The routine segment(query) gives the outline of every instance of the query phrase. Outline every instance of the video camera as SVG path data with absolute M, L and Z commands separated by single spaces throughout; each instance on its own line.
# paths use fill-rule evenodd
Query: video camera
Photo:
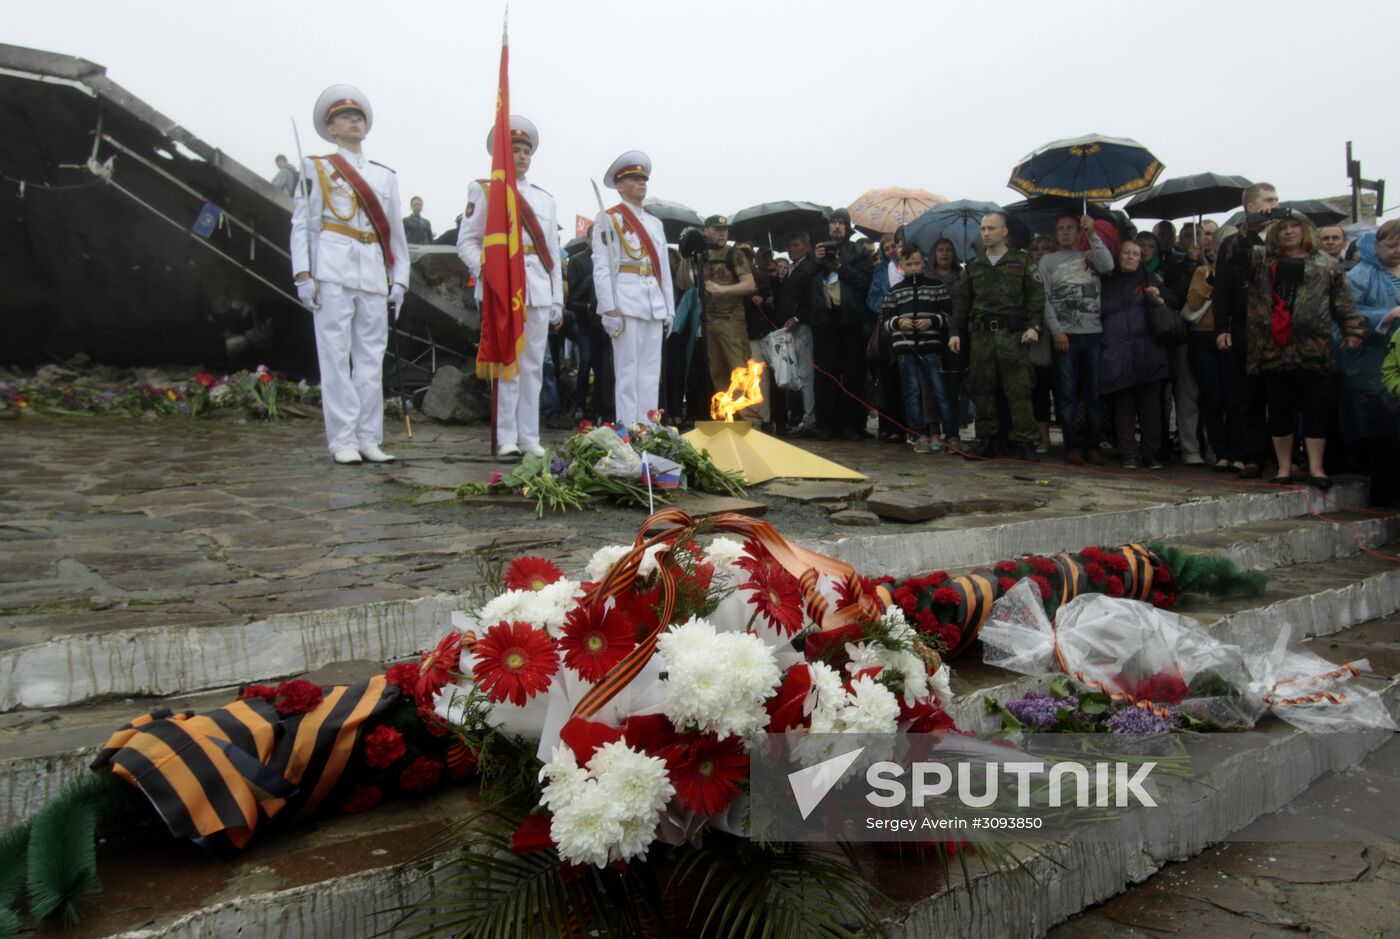
M 678 248 L 681 256 L 690 259 L 704 259 L 710 250 L 716 247 L 706 237 L 701 229 L 692 226 L 686 228 L 682 231 L 678 240 Z
M 1245 222 L 1248 227 L 1257 227 L 1279 220 L 1293 217 L 1300 214 L 1290 207 L 1284 206 L 1277 206 L 1265 212 L 1255 213 L 1247 213 Z

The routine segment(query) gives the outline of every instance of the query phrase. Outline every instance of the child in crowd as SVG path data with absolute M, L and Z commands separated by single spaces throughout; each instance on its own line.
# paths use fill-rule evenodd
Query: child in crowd
M 907 421 L 916 435 L 915 452 L 938 452 L 957 446 L 958 428 L 952 405 L 945 391 L 941 373 L 941 356 L 950 334 L 952 310 L 951 292 L 942 281 L 924 276 L 924 256 L 915 244 L 903 247 L 899 265 L 905 277 L 890 288 L 884 299 L 881 314 L 882 326 L 890 337 L 892 350 L 898 365 Z M 925 394 L 930 395 L 936 419 L 932 428 L 925 419 Z M 938 424 L 943 432 L 940 441 Z

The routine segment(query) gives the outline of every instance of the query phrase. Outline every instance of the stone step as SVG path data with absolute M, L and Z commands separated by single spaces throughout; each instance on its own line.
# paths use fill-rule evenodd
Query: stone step
M 111 851 L 103 856 L 104 898 L 141 896 L 141 905 L 103 899 L 72 939 L 118 936 L 128 939 L 209 939 L 232 935 L 274 935 L 288 939 L 342 939 L 397 934 L 379 912 L 423 899 L 432 883 L 451 873 L 452 841 L 420 854 L 416 851 L 480 805 L 472 790 L 459 788 L 422 799 L 390 804 L 364 815 L 330 819 L 255 843 L 243 857 L 220 866 L 158 840 L 136 847 L 138 863 L 131 863 L 132 849 Z M 1135 818 L 1110 822 L 1123 830 L 1110 840 L 1088 845 L 1040 844 L 1007 846 L 1015 862 L 995 864 L 978 855 L 970 855 L 966 879 L 955 863 L 945 881 L 936 865 L 915 866 L 904 860 L 872 858 L 866 872 L 894 902 L 884 918 L 888 936 L 956 936 L 983 939 L 1042 936 L 1053 925 L 1151 875 L 1164 864 L 1190 857 L 1289 802 L 1321 776 L 1356 764 L 1391 735 L 1312 735 L 1295 733 L 1279 721 L 1266 720 L 1246 751 L 1228 759 L 1166 806 L 1167 816 L 1152 816 L 1150 833 Z M 1315 650 L 1341 662 L 1359 648 L 1400 668 L 1400 616 L 1354 628 Z
M 0 651 L 0 712 L 21 708 L 55 708 L 103 698 L 189 694 L 248 681 L 290 676 L 345 660 L 391 660 L 411 655 L 435 642 L 448 628 L 450 612 L 463 604 L 460 595 L 439 594 L 418 599 L 378 601 L 354 606 L 274 615 L 248 623 L 203 624 L 69 634 Z M 1030 552 L 1047 552 L 1135 540 L 1177 540 L 1194 549 L 1221 550 L 1247 566 L 1267 567 L 1333 557 L 1356 551 L 1357 539 L 1371 547 L 1400 536 L 1400 516 L 1364 514 L 1349 508 L 1363 497 L 1363 485 L 1353 483 L 1334 486 L 1327 503 L 1351 528 L 1303 515 L 1308 505 L 1302 492 L 1233 493 L 1186 503 L 1069 518 L 994 523 L 962 529 L 880 534 L 811 546 L 851 561 L 859 570 L 915 573 L 940 568 L 953 570 Z M 1213 528 L 1232 519 L 1239 522 L 1221 533 Z

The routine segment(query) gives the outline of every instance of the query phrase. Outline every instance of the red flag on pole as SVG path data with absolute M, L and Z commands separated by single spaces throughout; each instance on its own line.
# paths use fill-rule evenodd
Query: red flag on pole
M 581 215 L 576 215 L 576 237 L 582 237 L 588 234 L 588 230 L 594 222 L 593 218 Z
M 524 347 L 525 268 L 519 216 L 516 203 L 517 193 L 511 134 L 508 79 L 508 40 L 503 30 L 492 152 L 492 169 L 488 189 L 481 269 L 483 285 L 481 335 L 477 359 L 477 375 L 482 378 L 512 380 L 518 376 L 520 354 Z

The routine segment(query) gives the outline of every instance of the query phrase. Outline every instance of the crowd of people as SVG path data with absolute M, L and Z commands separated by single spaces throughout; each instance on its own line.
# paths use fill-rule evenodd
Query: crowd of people
M 1315 228 L 1305 217 L 1280 209 L 1276 188 L 1262 182 L 1245 190 L 1243 227 L 1163 222 L 1141 233 L 1105 219 L 1066 214 L 1024 246 L 1013 245 L 1005 216 L 994 213 L 981 220 L 980 247 L 967 259 L 945 238 L 925 252 L 896 232 L 875 242 L 857 239 L 844 209 L 832 212 L 823 243 L 800 231 L 787 238 L 787 258 L 748 243 L 730 244 L 724 216 L 706 219 L 706 256 L 687 260 L 670 251 L 678 312 L 663 353 L 660 400 L 672 421 L 708 420 L 711 395 L 728 388 L 732 369 L 766 356 L 773 333 L 786 333 L 797 363 L 795 378 L 765 382 L 765 406 L 739 414 L 787 437 L 862 440 L 910 445 L 919 452 L 1040 460 L 1054 452 L 1053 426 L 1059 427 L 1064 462 L 1157 470 L 1173 460 L 1237 475 L 1328 488 L 1333 471 L 1369 474 L 1375 503 L 1400 504 L 1400 345 L 1391 346 L 1400 314 L 1400 221 L 1389 221 L 1350 244 L 1340 227 Z M 566 316 L 551 338 L 552 358 L 572 389 L 573 419 L 613 420 L 612 363 L 593 297 L 593 261 L 586 251 L 569 259 L 565 272 Z M 570 402 L 547 392 L 564 422 Z

